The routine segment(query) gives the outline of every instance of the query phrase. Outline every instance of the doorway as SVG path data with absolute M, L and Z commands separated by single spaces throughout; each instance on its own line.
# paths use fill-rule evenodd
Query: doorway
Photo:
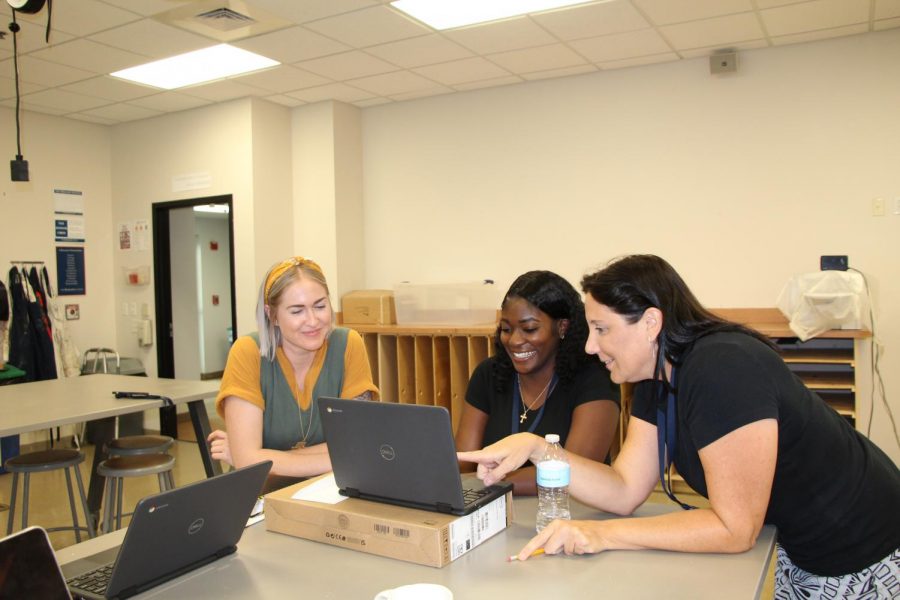
M 157 354 L 158 376 L 163 378 L 210 379 L 221 377 L 228 351 L 236 330 L 236 317 L 234 281 L 233 217 L 231 195 L 209 197 L 156 203 L 152 207 Z M 161 422 L 161 429 L 169 428 Z

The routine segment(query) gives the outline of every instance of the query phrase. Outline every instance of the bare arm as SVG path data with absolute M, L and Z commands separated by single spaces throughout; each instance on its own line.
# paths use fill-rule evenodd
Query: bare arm
M 331 465 L 326 444 L 319 444 L 303 448 L 285 451 L 266 449 L 262 447 L 263 411 L 258 407 L 235 396 L 229 396 L 223 400 L 224 406 L 224 414 L 227 432 L 227 443 L 230 448 L 230 454 L 234 467 L 240 467 L 266 460 L 273 460 L 272 474 L 297 477 L 314 476 L 330 471 Z
M 773 419 L 764 419 L 741 427 L 700 450 L 700 454 L 709 493 L 710 508 L 677 512 L 655 517 L 598 521 L 556 521 L 530 541 L 521 551 L 519 557 L 524 559 L 541 546 L 549 553 L 583 554 L 612 549 L 640 549 L 647 548 L 691 552 L 744 552 L 754 545 L 763 524 L 770 497 L 776 462 L 778 437 L 777 422 Z

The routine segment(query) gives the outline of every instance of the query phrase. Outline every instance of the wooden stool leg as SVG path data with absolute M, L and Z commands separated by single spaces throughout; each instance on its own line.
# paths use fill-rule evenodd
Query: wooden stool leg
M 74 535 L 75 533 L 76 543 L 80 543 L 81 541 L 80 529 L 74 498 L 74 492 L 69 467 L 65 467 L 64 471 L 66 480 L 68 497 L 72 516 Z
M 10 497 L 9 514 L 8 518 L 7 535 L 12 534 L 16 501 L 17 495 L 16 497 L 19 474 L 18 472 L 13 472 L 13 477 Z

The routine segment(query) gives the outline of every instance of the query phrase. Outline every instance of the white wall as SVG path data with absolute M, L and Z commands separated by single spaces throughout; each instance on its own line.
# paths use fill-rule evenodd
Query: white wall
M 900 418 L 900 316 L 891 299 L 899 297 L 900 216 L 873 217 L 872 197 L 900 197 L 900 30 L 820 42 L 740 53 L 738 73 L 725 77 L 711 77 L 706 58 L 477 91 L 376 107 L 363 110 L 366 287 L 389 287 L 397 281 L 467 281 L 492 276 L 504 290 L 518 273 L 535 268 L 555 269 L 577 285 L 581 275 L 617 255 L 638 252 L 658 253 L 674 264 L 704 303 L 712 307 L 771 307 L 792 274 L 817 270 L 821 254 L 849 254 L 850 264 L 868 274 L 880 338 L 887 348 L 881 367 L 894 412 Z M 900 454 L 882 406 L 876 406 L 872 437 L 899 463 Z M 857 399 L 860 425 L 867 423 L 870 380 L 863 362 Z
M 198 278 L 199 266 L 198 238 L 199 234 L 194 211 L 190 206 L 169 211 L 171 270 L 170 276 L 172 289 L 177 291 L 178 300 L 172 299 L 172 326 L 174 333 L 173 353 L 174 361 L 174 378 L 199 380 L 202 371 L 201 336 L 201 317 L 199 309 L 199 298 L 201 283 Z
M 228 337 L 228 330 L 231 326 L 231 295 L 229 254 L 230 250 L 228 220 L 226 215 L 203 213 L 197 213 L 196 221 L 201 267 L 200 304 L 202 332 L 200 338 L 200 343 L 203 347 L 203 359 L 200 365 L 200 374 L 216 373 L 224 370 L 229 348 Z M 217 249 L 213 250 L 210 244 L 217 241 Z M 218 304 L 213 304 L 213 296 L 218 296 Z

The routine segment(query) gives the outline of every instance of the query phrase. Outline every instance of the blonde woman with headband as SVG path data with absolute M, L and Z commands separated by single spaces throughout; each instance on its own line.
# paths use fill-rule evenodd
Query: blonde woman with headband
M 304 477 L 317 475 L 332 470 L 324 438 L 316 399 L 322 396 L 369 399 L 377 397 L 378 391 L 372 380 L 370 367 L 362 339 L 356 331 L 335 326 L 327 283 L 320 266 L 310 259 L 294 257 L 272 266 L 261 286 L 257 307 L 258 333 L 239 337 L 230 350 L 216 404 L 217 412 L 224 418 L 227 432 L 216 430 L 208 438 L 213 458 L 238 467 L 265 460 L 273 461 L 268 489 L 275 489 Z

